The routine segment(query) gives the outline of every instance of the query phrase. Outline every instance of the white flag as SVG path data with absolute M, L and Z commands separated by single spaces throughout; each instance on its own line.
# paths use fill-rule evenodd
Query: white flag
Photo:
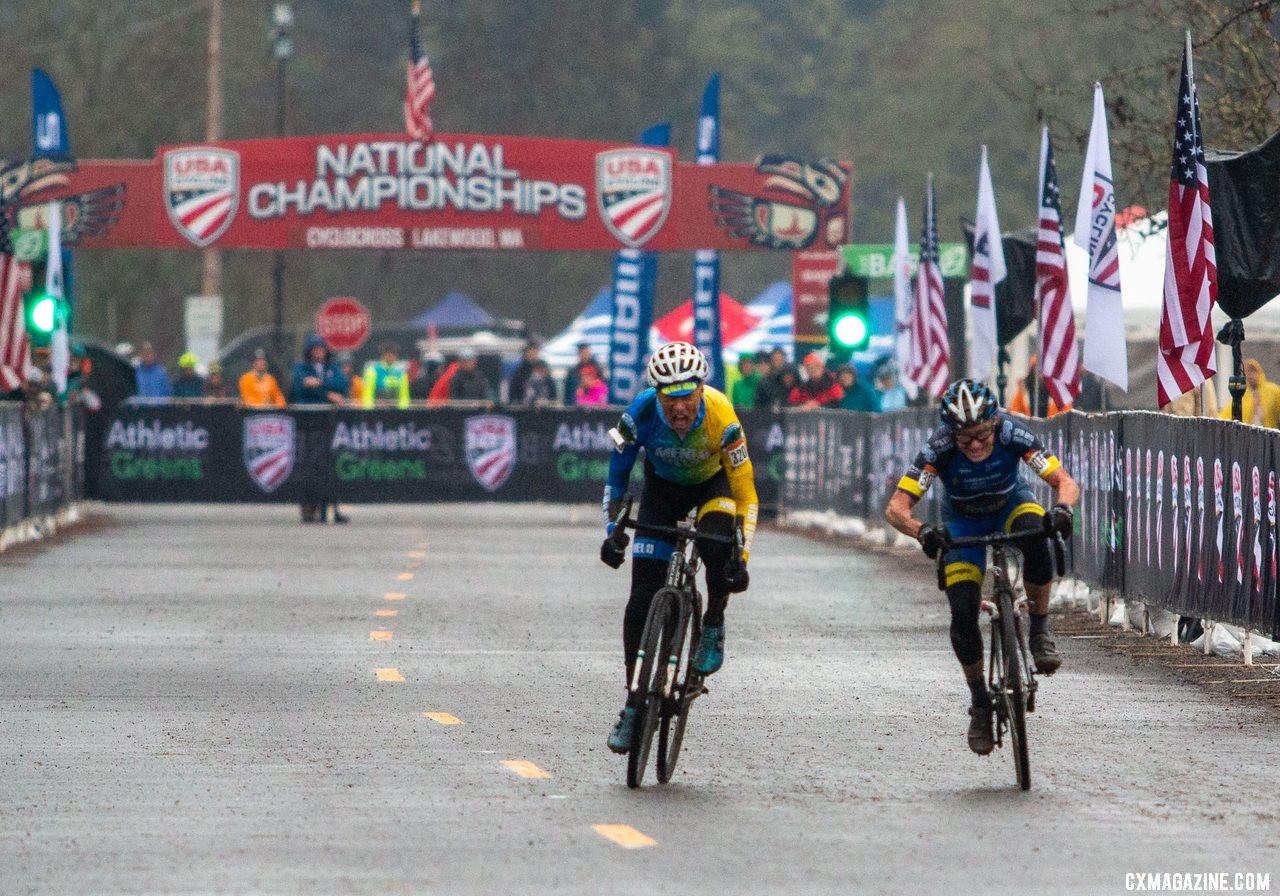
M 50 202 L 48 206 L 48 251 L 46 271 L 46 292 L 58 301 L 55 313 L 55 327 L 51 335 L 51 375 L 60 397 L 66 390 L 70 359 L 69 340 L 65 316 L 62 310 L 64 295 L 61 242 L 61 202 Z
M 911 351 L 910 339 L 912 311 L 914 299 L 911 280 L 911 263 L 905 202 L 900 196 L 897 205 L 894 248 L 891 263 L 893 278 L 895 317 L 895 359 L 900 381 L 904 386 L 910 398 L 914 398 L 917 390 L 915 383 L 904 377 L 902 373 L 910 367 Z
M 995 294 L 995 286 L 1006 277 L 1007 273 L 992 184 L 988 165 L 987 148 L 984 144 L 981 155 L 979 187 L 974 236 L 974 253 L 971 272 L 971 286 L 970 307 L 972 335 L 969 363 L 969 376 L 976 380 L 986 380 L 996 372 L 998 345 Z
M 1116 237 L 1116 206 L 1103 91 L 1100 84 L 1095 84 L 1093 121 L 1084 166 L 1073 241 L 1089 252 L 1090 257 L 1082 366 L 1128 391 L 1128 368 L 1118 249 Z

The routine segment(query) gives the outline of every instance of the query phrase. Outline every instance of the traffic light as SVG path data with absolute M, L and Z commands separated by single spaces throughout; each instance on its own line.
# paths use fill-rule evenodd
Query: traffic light
M 827 328 L 829 348 L 834 360 L 840 363 L 847 362 L 853 353 L 866 349 L 870 341 L 871 333 L 870 309 L 867 294 L 867 282 L 865 278 L 839 274 L 829 280 L 829 302 Z
M 36 288 L 24 296 L 25 326 L 32 346 L 41 347 L 49 345 L 58 320 L 59 308 L 59 300 L 41 288 Z

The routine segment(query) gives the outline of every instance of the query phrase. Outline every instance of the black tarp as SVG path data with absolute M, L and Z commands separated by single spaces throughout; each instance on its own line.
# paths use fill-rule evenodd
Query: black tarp
M 1218 281 L 1218 305 L 1233 318 L 1245 319 L 1280 293 L 1280 137 L 1278 133 L 1256 148 L 1241 152 L 1205 150 L 1212 210 Z

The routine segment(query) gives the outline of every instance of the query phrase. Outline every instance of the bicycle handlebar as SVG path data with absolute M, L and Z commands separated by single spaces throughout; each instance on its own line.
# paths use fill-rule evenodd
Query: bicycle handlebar
M 630 518 L 630 513 L 634 499 L 629 495 L 623 499 L 622 511 L 614 521 L 617 530 L 632 529 L 639 532 L 734 546 L 736 556 L 741 550 L 742 541 L 741 522 L 740 518 L 736 520 L 734 536 L 728 536 L 712 533 L 705 533 L 698 530 L 695 525 L 682 527 L 675 527 L 646 524 Z
M 999 532 L 973 536 L 948 536 L 948 548 L 981 547 L 1003 545 L 1042 537 L 1050 541 L 1053 548 L 1054 576 L 1064 575 L 1067 570 L 1065 548 L 1065 541 L 1059 532 L 1048 533 L 1043 531 L 1028 530 L 1019 532 Z M 938 583 L 939 590 L 945 590 L 944 552 L 940 552 L 937 557 Z

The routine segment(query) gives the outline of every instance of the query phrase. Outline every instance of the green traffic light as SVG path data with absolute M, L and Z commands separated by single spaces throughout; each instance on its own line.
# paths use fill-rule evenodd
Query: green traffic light
M 41 334 L 51 334 L 55 328 L 57 304 L 57 300 L 51 295 L 42 295 L 34 299 L 30 307 L 29 317 L 32 329 Z
M 861 346 L 868 340 L 869 334 L 868 323 L 862 315 L 855 313 L 846 313 L 835 320 L 832 327 L 832 333 L 836 341 L 842 346 L 848 348 L 853 348 Z

